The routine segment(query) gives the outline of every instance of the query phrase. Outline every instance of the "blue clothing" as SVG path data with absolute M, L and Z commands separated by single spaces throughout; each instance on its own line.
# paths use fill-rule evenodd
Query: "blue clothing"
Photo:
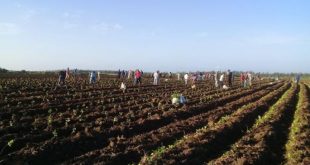
M 187 103 L 186 102 L 186 100 L 184 96 L 180 96 L 180 100 L 179 98 L 181 104 Z
M 96 72 L 94 71 L 90 73 L 90 83 L 95 83 L 96 81 Z

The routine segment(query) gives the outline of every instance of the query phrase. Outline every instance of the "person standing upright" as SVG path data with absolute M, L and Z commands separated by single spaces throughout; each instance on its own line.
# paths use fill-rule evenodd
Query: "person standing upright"
M 224 73 L 222 73 L 219 79 L 219 84 L 220 88 L 222 88 L 224 84 Z
M 188 84 L 188 80 L 189 76 L 187 73 L 184 75 L 184 80 L 186 86 Z
M 159 85 L 159 71 L 155 71 L 157 72 L 154 72 L 153 76 L 154 80 L 153 85 Z
M 218 72 L 215 72 L 214 76 L 215 86 L 217 89 L 219 85 L 218 82 Z
M 70 73 L 69 66 L 66 71 L 66 77 L 64 78 L 69 79 L 70 77 Z
M 96 72 L 94 71 L 93 70 L 90 74 L 90 83 L 92 84 L 96 83 Z
M 64 85 L 65 84 L 66 72 L 62 70 L 63 71 L 60 71 L 58 75 L 59 75 L 58 85 Z
M 227 73 L 228 79 L 228 86 L 231 87 L 232 87 L 232 82 L 233 76 L 231 71 L 229 69 Z
M 142 76 L 141 72 L 137 69 L 135 72 L 134 85 L 138 84 L 141 85 L 142 81 L 141 80 L 141 76 Z
M 240 81 L 241 87 L 245 87 L 246 86 L 245 81 L 245 74 L 244 73 L 240 73 Z
M 98 82 L 100 79 L 100 72 L 98 70 L 97 75 Z
M 119 80 L 121 77 L 121 73 L 120 68 L 117 73 Z
M 252 75 L 249 71 L 247 74 L 248 82 L 248 86 L 251 87 L 252 85 Z
M 132 70 L 129 70 L 128 73 L 128 79 L 131 79 L 132 75 Z

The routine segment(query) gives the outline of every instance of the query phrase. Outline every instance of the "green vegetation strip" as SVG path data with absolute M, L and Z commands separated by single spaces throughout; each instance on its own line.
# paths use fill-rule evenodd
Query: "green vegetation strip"
M 226 124 L 225 122 L 228 121 L 241 113 L 245 110 L 255 108 L 255 107 L 252 102 L 240 108 L 234 113 L 230 116 L 225 116 L 221 118 L 218 122 L 211 126 L 208 126 L 208 125 L 196 130 L 196 132 L 192 134 L 186 135 L 182 138 L 176 141 L 171 145 L 165 146 L 163 146 L 155 150 L 149 155 L 144 156 L 139 164 L 157 164 L 157 160 L 161 159 L 164 154 L 166 154 L 174 149 L 186 144 L 191 141 L 197 141 L 192 139 L 198 139 L 202 136 L 209 132 L 209 131 L 217 128 L 222 126 Z M 256 102 L 266 102 L 272 98 L 275 97 L 278 92 L 287 88 L 286 84 L 284 86 L 277 90 L 277 91 L 270 93 L 267 95 L 263 97 L 258 101 Z M 288 90 L 292 92 L 292 89 Z M 288 92 L 289 91 L 285 92 L 288 93 Z
M 248 130 L 246 135 L 232 146 L 230 150 L 225 153 L 219 158 L 209 162 L 207 164 L 213 165 L 216 164 L 232 164 L 237 163 L 237 164 L 241 162 L 247 164 L 247 163 L 252 164 L 249 159 L 257 159 L 253 157 L 255 157 L 257 153 L 254 153 L 258 150 L 258 152 L 261 152 L 265 149 L 259 149 L 261 145 L 257 140 L 252 138 L 257 136 L 258 134 L 257 138 L 263 141 L 263 138 L 266 137 L 259 132 L 264 129 L 262 128 L 267 125 L 271 125 L 275 123 L 280 121 L 283 117 L 281 116 L 285 115 L 286 111 L 290 105 L 293 98 L 297 90 L 297 86 L 295 85 L 285 92 L 279 100 L 261 117 L 259 116 L 254 125 L 250 130 Z M 263 132 L 269 134 L 271 130 Z M 269 127 L 271 129 L 273 128 Z M 249 153 L 249 155 L 246 154 Z M 256 158 L 259 159 L 261 158 Z
M 297 105 L 297 109 L 295 112 L 294 116 L 294 120 L 291 126 L 291 130 L 289 135 L 289 139 L 286 145 L 286 156 L 287 164 L 306 164 L 306 162 L 310 163 L 310 131 L 309 127 L 310 119 L 310 111 L 309 89 L 305 85 L 301 85 L 299 96 L 299 100 Z

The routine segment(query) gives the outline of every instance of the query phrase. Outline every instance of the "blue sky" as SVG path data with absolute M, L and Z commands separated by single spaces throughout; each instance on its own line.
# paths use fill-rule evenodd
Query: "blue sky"
M 89 1 L 75 0 L 47 0 L 43 1 L 31 0 L 0 0 L 0 67 L 15 70 L 49 70 L 66 68 L 97 69 L 115 70 L 120 69 L 133 69 L 138 68 L 148 71 L 160 70 L 165 71 L 227 70 L 251 70 L 259 72 L 310 72 L 310 9 L 310 0 L 261 0 L 257 1 L 243 0 L 132 0 L 93 0 Z

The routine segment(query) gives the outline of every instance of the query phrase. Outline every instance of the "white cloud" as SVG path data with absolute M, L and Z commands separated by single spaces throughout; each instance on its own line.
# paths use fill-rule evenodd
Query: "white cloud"
M 104 34 L 108 32 L 114 31 L 118 31 L 123 29 L 123 26 L 119 25 L 121 24 L 115 23 L 111 24 L 105 23 L 101 23 L 97 24 L 90 26 L 90 29 L 101 33 Z
M 20 27 L 16 24 L 15 23 L 11 23 L 3 22 L 5 23 L 0 23 L 0 35 L 16 35 L 20 33 L 21 31 Z

